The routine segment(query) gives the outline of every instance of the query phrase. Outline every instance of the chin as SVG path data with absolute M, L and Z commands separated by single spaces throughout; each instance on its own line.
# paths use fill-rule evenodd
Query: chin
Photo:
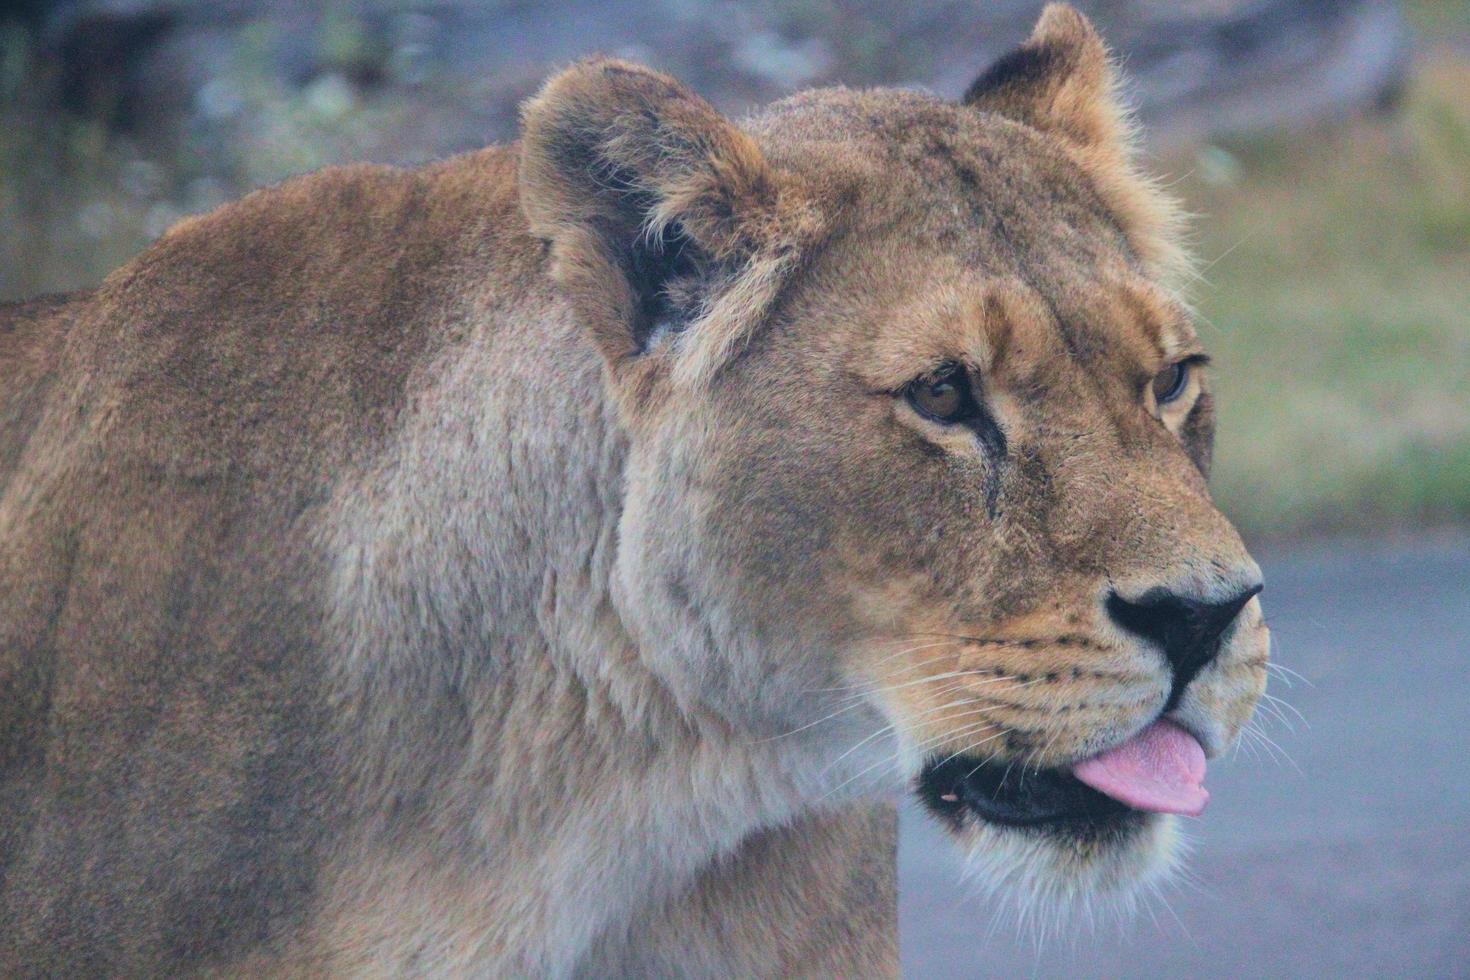
M 926 766 L 915 786 L 920 801 L 951 833 L 967 857 L 966 875 L 983 893 L 996 899 L 1000 915 L 1013 917 L 1017 927 L 1042 939 L 1075 923 L 1090 927 L 1110 918 L 1122 919 L 1177 872 L 1187 849 L 1176 816 L 1130 809 L 1080 784 L 1069 774 L 1054 770 L 1032 770 L 1019 776 L 1004 766 L 987 766 L 976 772 L 973 761 L 951 760 Z M 980 774 L 1004 770 L 987 778 Z

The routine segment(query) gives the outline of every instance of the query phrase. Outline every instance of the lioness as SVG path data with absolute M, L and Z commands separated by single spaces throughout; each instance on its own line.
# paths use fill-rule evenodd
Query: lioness
M 1170 864 L 1172 816 L 1204 806 L 1203 765 L 1236 737 L 1265 682 L 1259 571 L 1205 490 L 1213 420 L 1198 338 L 1171 285 L 1182 272 L 1170 205 L 1133 167 L 1104 45 L 1080 14 L 1051 5 L 1030 40 L 984 73 L 959 105 L 900 90 L 803 92 L 736 126 L 668 77 L 617 60 L 587 60 L 554 77 L 525 107 L 523 139 L 417 170 L 351 166 L 300 178 L 177 226 L 94 292 L 8 308 L 0 335 L 0 974 L 27 975 L 880 976 L 896 972 L 894 792 L 910 786 L 992 874 L 1034 899 L 1124 893 Z

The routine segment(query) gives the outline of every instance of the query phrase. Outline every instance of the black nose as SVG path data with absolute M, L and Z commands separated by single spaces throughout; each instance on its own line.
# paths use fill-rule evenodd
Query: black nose
M 1218 653 L 1221 639 L 1246 603 L 1261 591 L 1262 585 L 1256 584 L 1223 601 L 1207 602 L 1179 595 L 1161 588 L 1151 590 L 1134 600 L 1124 599 L 1114 591 L 1107 600 L 1108 613 L 1119 626 L 1159 646 L 1172 666 L 1173 684 L 1166 711 L 1175 707 L 1185 688 Z

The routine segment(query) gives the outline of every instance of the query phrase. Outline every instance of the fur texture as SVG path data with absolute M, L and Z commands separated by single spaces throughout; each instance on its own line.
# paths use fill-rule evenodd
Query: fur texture
M 826 90 L 798 94 L 737 127 L 668 77 L 605 58 L 572 66 L 526 105 L 523 140 L 413 171 L 353 166 L 307 176 L 182 223 L 92 293 L 5 308 L 0 328 L 0 974 L 25 975 L 885 976 L 897 972 L 893 797 L 934 753 L 968 752 L 1008 765 L 1064 765 L 1116 742 L 1163 710 L 1170 672 L 1157 651 L 1108 622 L 1103 597 L 1162 587 L 1210 598 L 1259 574 L 1204 489 L 1212 422 L 1203 371 L 1168 406 L 1155 404 L 1148 380 L 1199 349 L 1186 311 L 1172 293 L 1171 207 L 1134 171 L 1104 46 L 1080 15 L 1052 6 L 1030 41 L 953 105 L 913 92 Z M 1025 879 L 1033 896 L 1124 890 L 1158 870 L 1171 834 L 1165 821 L 1144 818 L 1105 840 L 955 823 L 998 879 Z M 1241 729 L 1264 683 L 1266 633 L 1255 601 L 1172 713 L 1217 754 Z M 969 371 L 1006 449 L 917 414 L 904 392 L 946 364 Z

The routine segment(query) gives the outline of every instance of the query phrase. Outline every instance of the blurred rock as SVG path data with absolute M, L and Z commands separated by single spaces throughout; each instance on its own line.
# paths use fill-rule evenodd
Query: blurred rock
M 208 125 L 246 136 L 254 123 L 247 90 L 260 102 L 301 94 L 328 120 L 344 119 L 366 102 L 409 108 L 365 149 L 387 159 L 419 159 L 511 135 L 517 104 L 553 66 L 590 52 L 633 50 L 682 78 L 726 110 L 740 110 L 807 85 L 839 80 L 850 84 L 920 84 L 956 96 L 987 62 L 1027 34 L 1041 0 L 917 0 L 903 5 L 864 0 L 811 0 L 699 3 L 688 0 L 594 0 L 407 3 L 396 0 L 302 0 L 30 0 L 47 44 L 67 62 L 67 98 L 73 109 L 105 115 L 110 124 L 165 135 L 191 113 L 202 114 Z M 1405 24 L 1392 0 L 1078 0 L 1100 24 L 1127 66 L 1140 112 L 1150 129 L 1166 141 L 1191 140 L 1316 120 L 1373 107 L 1391 99 L 1406 69 Z
M 354 87 L 343 75 L 332 73 L 320 77 L 311 82 L 302 93 L 306 101 L 324 120 L 334 120 L 342 118 L 356 107 L 357 97 Z
M 830 50 L 821 38 L 808 38 L 794 44 L 775 33 L 763 31 L 750 35 L 735 45 L 732 51 L 732 61 L 736 68 L 785 88 L 797 88 L 821 76 L 829 70 L 833 60 Z

